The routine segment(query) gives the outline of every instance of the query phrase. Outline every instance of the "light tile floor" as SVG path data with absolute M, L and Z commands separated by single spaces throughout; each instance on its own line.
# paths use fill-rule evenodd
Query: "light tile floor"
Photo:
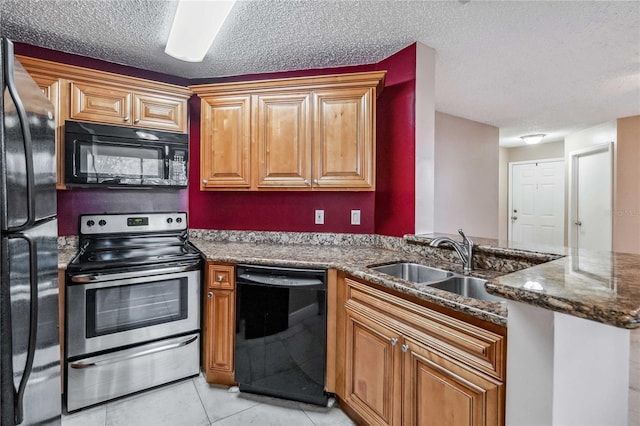
M 164 426 L 253 425 L 293 425 L 298 426 L 331 425 L 355 425 L 338 407 L 326 408 L 308 404 L 251 394 L 233 392 L 229 392 L 228 388 L 207 384 L 202 375 L 194 378 L 118 400 L 62 417 L 62 426 Z

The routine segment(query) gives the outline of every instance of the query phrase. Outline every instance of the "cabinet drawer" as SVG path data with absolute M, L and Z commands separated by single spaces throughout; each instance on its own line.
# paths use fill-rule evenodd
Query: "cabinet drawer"
M 506 363 L 504 352 L 506 347 L 505 337 L 496 333 L 425 307 L 360 282 L 346 278 L 345 283 L 347 287 L 346 307 L 374 318 L 378 318 L 389 322 L 388 326 L 394 328 L 404 335 L 417 340 L 422 344 L 448 356 L 452 359 L 501 380 L 505 377 Z
M 220 289 L 233 290 L 235 287 L 234 270 L 234 266 L 214 265 L 209 265 L 208 267 L 207 280 L 209 288 Z

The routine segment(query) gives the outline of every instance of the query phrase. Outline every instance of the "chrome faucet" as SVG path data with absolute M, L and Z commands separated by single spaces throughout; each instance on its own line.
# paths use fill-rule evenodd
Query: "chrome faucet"
M 437 247 L 441 244 L 448 244 L 453 247 L 463 262 L 463 271 L 465 275 L 470 273 L 473 269 L 473 242 L 467 238 L 462 229 L 458 229 L 458 233 L 462 236 L 463 240 L 461 243 L 454 240 L 448 237 L 438 237 L 431 241 L 430 246 L 433 247 Z

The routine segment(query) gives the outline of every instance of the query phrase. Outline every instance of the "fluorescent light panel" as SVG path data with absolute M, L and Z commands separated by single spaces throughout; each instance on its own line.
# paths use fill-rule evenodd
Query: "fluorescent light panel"
M 180 0 L 178 5 L 165 51 L 169 56 L 188 62 L 201 62 L 206 54 L 234 4 L 236 0 Z

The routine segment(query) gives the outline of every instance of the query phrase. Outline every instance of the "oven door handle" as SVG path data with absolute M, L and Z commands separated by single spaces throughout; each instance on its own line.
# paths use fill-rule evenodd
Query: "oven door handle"
M 118 280 L 157 275 L 164 274 L 177 273 L 191 271 L 200 269 L 200 263 L 193 263 L 174 267 L 162 268 L 149 270 L 135 271 L 119 273 L 101 273 L 72 275 L 70 278 L 71 282 L 82 284 Z
M 147 349 L 121 356 L 112 356 L 106 355 L 94 358 L 94 360 L 89 362 L 75 362 L 70 364 L 70 367 L 74 369 L 83 369 L 105 365 L 124 361 L 143 356 L 151 355 L 157 353 L 189 345 L 197 340 L 199 336 L 190 336 L 180 341 L 171 343 L 156 347 Z

